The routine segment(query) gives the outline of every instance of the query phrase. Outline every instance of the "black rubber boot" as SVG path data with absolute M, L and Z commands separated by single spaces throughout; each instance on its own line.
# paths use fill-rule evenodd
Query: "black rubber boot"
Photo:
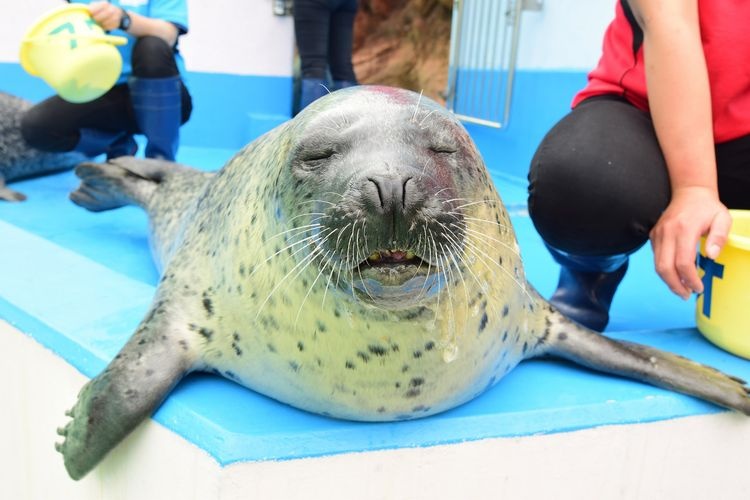
M 562 266 L 558 285 L 549 302 L 562 313 L 570 318 L 591 329 L 600 332 L 604 330 L 609 321 L 609 312 L 614 293 L 625 275 L 628 265 L 628 255 L 593 257 L 574 256 L 552 248 L 548 247 L 554 258 Z

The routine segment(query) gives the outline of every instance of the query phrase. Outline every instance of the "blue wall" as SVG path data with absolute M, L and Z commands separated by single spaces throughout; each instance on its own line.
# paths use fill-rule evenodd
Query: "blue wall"
M 187 72 L 186 81 L 193 98 L 194 111 L 190 121 L 182 128 L 181 137 L 182 144 L 194 146 L 238 149 L 259 135 L 288 119 L 291 115 L 292 93 L 292 77 L 265 77 L 211 73 Z M 0 90 L 37 102 L 51 95 L 52 91 L 41 79 L 30 76 L 16 63 L 0 63 Z
M 291 114 L 292 92 L 292 77 L 267 77 L 191 72 L 186 77 L 194 102 L 194 111 L 191 120 L 182 129 L 182 144 L 194 146 L 238 149 L 251 140 L 289 118 Z M 537 145 L 549 128 L 567 112 L 573 95 L 586 83 L 585 71 L 547 71 L 519 70 L 516 76 L 510 120 L 505 128 L 496 129 L 470 124 L 465 125 L 476 141 L 492 173 L 511 177 L 523 184 L 529 164 Z M 0 63 L 0 89 L 35 101 L 48 97 L 52 91 L 39 79 L 29 76 L 16 63 Z

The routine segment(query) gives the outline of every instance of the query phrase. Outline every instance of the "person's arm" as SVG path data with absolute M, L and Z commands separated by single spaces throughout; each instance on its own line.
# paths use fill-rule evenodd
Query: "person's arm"
M 701 235 L 707 235 L 707 254 L 714 259 L 725 243 L 732 221 L 726 208 L 719 200 L 713 134 L 711 100 L 708 75 L 701 42 L 698 12 L 698 0 L 630 0 L 631 7 L 644 34 L 643 45 L 649 105 L 656 133 L 667 164 L 672 192 L 671 201 L 650 234 L 655 257 L 655 269 L 672 291 L 683 298 L 688 298 L 692 292 L 703 292 L 703 286 L 695 267 L 696 247 Z
M 173 24 L 167 21 L 147 17 L 131 12 L 127 12 L 131 19 L 131 24 L 127 32 L 135 37 L 154 36 L 161 38 L 166 41 L 169 46 L 174 46 L 179 35 L 177 27 Z M 123 15 L 123 9 L 108 2 L 101 1 L 89 3 L 89 9 L 94 20 L 105 30 L 110 31 L 119 28 Z

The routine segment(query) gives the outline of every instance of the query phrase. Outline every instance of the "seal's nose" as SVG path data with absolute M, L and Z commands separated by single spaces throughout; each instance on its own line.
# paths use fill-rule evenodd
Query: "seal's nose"
M 402 214 L 407 211 L 413 201 L 409 199 L 407 185 L 412 179 L 411 175 L 407 177 L 395 176 L 371 176 L 366 179 L 375 187 L 378 199 L 379 206 L 385 216 Z

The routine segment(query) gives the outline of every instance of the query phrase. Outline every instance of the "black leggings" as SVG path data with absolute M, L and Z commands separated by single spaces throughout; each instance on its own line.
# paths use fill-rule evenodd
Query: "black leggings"
M 32 146 L 40 150 L 50 152 L 61 152 L 73 150 L 80 140 L 80 129 L 85 128 L 114 132 L 141 133 L 131 103 L 129 87 L 126 83 L 116 85 L 101 97 L 87 103 L 70 103 L 57 96 L 50 97 L 31 108 L 24 116 L 21 125 L 21 131 L 25 140 Z M 172 48 L 160 38 L 148 36 L 137 40 L 133 48 L 131 63 L 133 76 L 144 78 L 167 78 L 179 75 Z M 182 124 L 188 120 L 192 111 L 192 100 L 187 88 L 182 84 Z
M 551 129 L 541 143 L 532 161 L 529 176 L 529 212 L 535 227 L 547 244 L 568 253 L 583 256 L 602 256 L 634 252 L 648 240 L 649 233 L 670 201 L 671 191 L 665 161 L 657 140 L 650 115 L 636 108 L 616 95 L 591 98 L 581 103 Z M 722 202 L 730 208 L 750 209 L 750 136 L 745 136 L 716 146 L 719 192 Z
M 295 0 L 293 9 L 296 41 L 300 58 L 302 78 L 326 79 L 329 68 L 333 80 L 356 81 L 352 62 L 353 25 L 358 6 L 356 0 Z

